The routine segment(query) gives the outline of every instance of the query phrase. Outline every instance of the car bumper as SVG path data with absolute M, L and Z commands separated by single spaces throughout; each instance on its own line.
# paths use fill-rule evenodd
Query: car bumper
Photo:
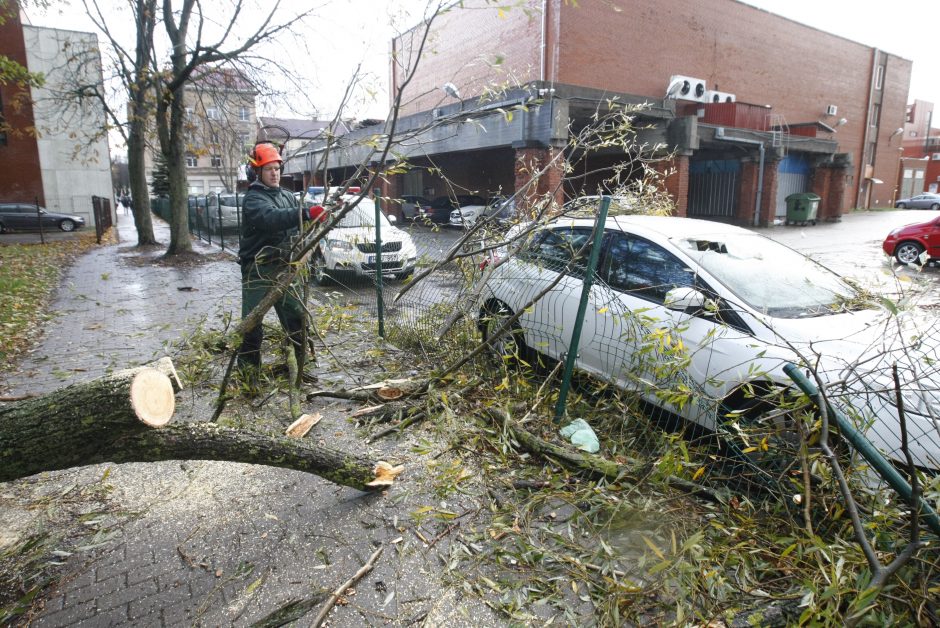
M 897 240 L 893 238 L 889 238 L 884 241 L 882 245 L 882 248 L 886 255 L 890 256 L 894 255 L 894 251 L 897 244 Z
M 326 266 L 329 272 L 366 277 L 375 276 L 378 266 L 378 260 L 376 255 L 368 255 L 357 252 L 352 254 L 326 255 Z M 412 272 L 416 265 L 416 256 L 408 256 L 400 254 L 383 253 L 381 263 L 383 276 Z

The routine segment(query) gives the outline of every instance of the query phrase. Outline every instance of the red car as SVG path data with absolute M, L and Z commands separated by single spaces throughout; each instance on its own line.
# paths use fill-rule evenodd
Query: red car
M 940 216 L 930 221 L 899 227 L 891 231 L 883 242 L 883 249 L 888 256 L 893 255 L 899 263 L 906 265 L 914 263 L 919 264 L 923 261 L 940 261 Z M 921 259 L 921 255 L 926 252 L 926 257 Z

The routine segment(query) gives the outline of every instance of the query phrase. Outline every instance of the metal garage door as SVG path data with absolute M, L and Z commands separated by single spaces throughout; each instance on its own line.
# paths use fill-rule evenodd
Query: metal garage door
M 791 194 L 809 191 L 811 170 L 809 162 L 803 157 L 796 155 L 791 155 L 779 161 L 778 170 L 778 175 L 775 216 L 779 218 L 785 218 L 786 212 L 786 197 Z
M 736 209 L 740 171 L 740 162 L 736 160 L 705 160 L 689 162 L 689 184 L 688 215 L 692 217 L 733 218 Z

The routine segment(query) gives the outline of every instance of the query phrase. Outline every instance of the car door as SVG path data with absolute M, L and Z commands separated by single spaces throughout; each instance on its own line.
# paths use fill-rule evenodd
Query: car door
M 39 229 L 39 221 L 37 217 L 37 211 L 36 206 L 24 204 L 19 204 L 15 206 L 15 223 L 13 226 L 17 229 Z
M 585 344 L 580 356 L 587 366 L 624 388 L 637 391 L 648 401 L 704 425 L 713 426 L 719 400 L 730 386 L 720 379 L 725 366 L 739 356 L 741 342 L 751 337 L 743 322 L 698 275 L 690 265 L 658 244 L 634 234 L 614 233 L 609 236 L 602 258 L 596 292 L 592 291 L 593 304 L 585 321 Z M 711 298 L 710 307 L 679 311 L 665 307 L 667 293 L 678 287 L 692 287 Z M 673 394 L 683 390 L 688 392 L 687 396 Z
M 562 359 L 567 353 L 576 316 L 582 287 L 585 262 L 588 258 L 593 230 L 589 227 L 562 226 L 538 232 L 512 262 L 499 269 L 501 286 L 496 294 L 503 293 L 501 299 L 517 312 L 522 310 L 519 322 L 525 331 L 527 344 L 533 349 L 556 359 Z M 558 283 L 530 306 L 526 306 L 558 279 Z

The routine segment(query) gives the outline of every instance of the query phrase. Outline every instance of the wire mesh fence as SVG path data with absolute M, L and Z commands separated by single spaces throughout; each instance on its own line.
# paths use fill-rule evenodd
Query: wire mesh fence
M 789 250 L 778 251 L 768 239 L 717 224 L 706 228 L 688 219 L 619 216 L 609 222 L 581 330 L 574 386 L 576 401 L 566 421 L 584 410 L 584 400 L 616 397 L 620 416 L 594 419 L 607 431 L 600 436 L 608 450 L 626 447 L 650 460 L 672 459 L 672 473 L 729 490 L 757 490 L 787 500 L 822 481 L 833 496 L 838 490 L 823 460 L 823 439 L 847 475 L 874 501 L 884 500 L 884 474 L 847 441 L 830 414 L 824 428 L 820 410 L 782 370 L 790 362 L 822 388 L 826 400 L 860 432 L 866 442 L 907 479 L 909 453 L 930 498 L 922 505 L 937 509 L 936 469 L 940 468 L 940 329 L 935 318 L 897 309 L 884 300 L 856 289 Z M 506 361 L 522 367 L 512 376 L 532 378 L 534 388 L 560 389 L 558 362 L 568 357 L 594 225 L 593 218 L 565 218 L 513 242 L 523 227 L 484 229 L 457 248 L 457 257 L 441 264 L 398 298 L 386 295 L 390 339 L 420 348 L 444 367 L 486 341 L 498 359 L 472 366 L 498 378 Z
M 554 222 L 501 224 L 494 220 L 454 229 L 411 220 L 383 227 L 382 243 L 408 239 L 416 252 L 415 271 L 403 274 L 394 251 L 379 293 L 374 272 L 351 272 L 336 266 L 310 283 L 314 301 L 354 303 L 361 316 L 371 317 L 391 342 L 414 350 L 442 369 L 486 343 L 498 360 L 470 363 L 485 376 L 499 377 L 508 361 L 523 367 L 512 376 L 532 378 L 534 387 L 549 389 L 552 402 L 569 382 L 561 381 L 557 362 L 566 360 L 575 327 L 580 327 L 572 414 L 583 411 L 583 400 L 615 395 L 621 416 L 596 418 L 611 433 L 601 435 L 601 441 L 654 460 L 675 457 L 677 441 L 682 452 L 673 472 L 727 489 L 768 491 L 781 498 L 805 489 L 807 471 L 819 475 L 822 438 L 866 487 L 877 486 L 883 481 L 843 438 L 832 420 L 823 428 L 820 411 L 781 370 L 789 362 L 821 386 L 827 399 L 892 466 L 904 469 L 910 453 L 916 467 L 933 474 L 940 466 L 940 373 L 940 331 L 935 320 L 895 309 L 797 257 L 778 257 L 772 242 L 733 228 L 674 218 L 633 216 L 628 203 L 621 206 L 606 228 L 584 318 L 577 318 L 594 228 L 597 198 Z M 222 246 L 234 247 L 238 237 L 211 230 L 225 222 L 202 218 L 219 212 L 218 196 L 190 202 L 192 228 Z M 374 235 L 358 234 L 354 245 L 364 249 L 363 270 L 374 268 Z

